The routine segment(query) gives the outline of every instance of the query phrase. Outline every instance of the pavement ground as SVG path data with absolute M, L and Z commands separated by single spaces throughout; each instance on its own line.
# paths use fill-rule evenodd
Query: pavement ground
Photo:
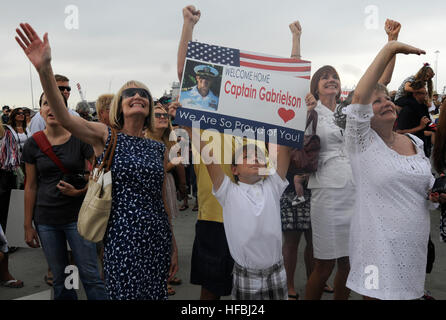
M 18 279 L 24 281 L 24 287 L 19 289 L 0 287 L 0 300 L 49 300 L 52 296 L 52 289 L 44 281 L 44 277 L 47 271 L 47 266 L 42 249 L 20 248 L 16 252 L 10 255 L 9 266 L 10 272 Z M 176 294 L 169 297 L 169 300 L 199 300 L 201 287 L 190 284 L 190 263 L 196 223 L 197 213 L 192 211 L 191 206 L 188 210 L 181 212 L 178 217 L 173 220 L 175 235 L 179 252 L 179 270 L 176 276 L 182 279 L 182 284 L 174 287 Z M 427 275 L 425 288 L 430 291 L 432 296 L 440 300 L 446 300 L 446 244 L 439 241 L 439 210 L 431 211 L 431 234 L 436 250 L 436 258 L 432 273 Z M 304 297 L 306 277 L 305 267 L 303 261 L 303 251 L 305 244 L 304 236 L 301 238 L 298 251 L 298 261 L 296 269 L 295 283 L 299 296 Z M 86 300 L 86 295 L 81 286 L 77 292 L 80 300 Z M 350 299 L 355 300 L 363 298 L 352 291 Z M 332 299 L 333 295 L 325 292 L 322 299 L 326 300 Z M 335 270 L 328 282 L 332 286 Z M 231 296 L 225 296 L 222 300 L 230 300 Z

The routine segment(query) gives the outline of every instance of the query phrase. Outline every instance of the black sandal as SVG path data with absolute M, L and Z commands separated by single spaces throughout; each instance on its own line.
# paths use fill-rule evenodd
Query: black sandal
M 322 290 L 326 293 L 334 293 L 334 289 L 330 286 L 327 284 L 324 286 L 324 290 Z

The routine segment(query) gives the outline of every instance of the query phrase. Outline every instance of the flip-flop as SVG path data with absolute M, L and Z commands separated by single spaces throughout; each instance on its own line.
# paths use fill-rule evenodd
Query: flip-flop
M 334 289 L 330 287 L 330 286 L 326 284 L 323 291 L 327 293 L 334 293 Z
M 193 211 L 198 211 L 198 205 L 195 205 L 192 210 Z
M 180 278 L 176 277 L 173 278 L 173 279 L 168 282 L 168 284 L 173 285 L 179 285 L 183 282 L 182 281 Z
M 298 294 L 292 295 L 293 294 L 289 294 L 288 297 L 289 298 L 296 300 L 298 300 L 299 296 Z
M 2 287 L 13 288 L 22 288 L 24 285 L 23 281 L 14 279 L 6 281 L 2 281 L 0 284 Z
M 190 207 L 187 205 L 182 205 L 179 209 L 179 211 L 184 211 L 188 209 Z

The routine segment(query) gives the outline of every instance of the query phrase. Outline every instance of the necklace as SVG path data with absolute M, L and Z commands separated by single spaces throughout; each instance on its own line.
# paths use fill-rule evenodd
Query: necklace
M 385 141 L 384 141 L 389 148 L 393 149 L 394 144 L 396 140 L 396 136 L 395 132 L 392 132 L 393 139 L 392 140 L 390 143 Z
M 126 129 L 122 129 L 121 132 L 127 135 L 140 138 L 144 137 L 144 133 L 142 130 L 140 134 L 136 135 L 130 134 Z

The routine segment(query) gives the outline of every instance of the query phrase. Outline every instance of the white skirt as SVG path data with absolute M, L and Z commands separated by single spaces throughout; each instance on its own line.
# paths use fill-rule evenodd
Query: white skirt
M 330 260 L 339 258 L 349 256 L 349 236 L 351 219 L 354 211 L 355 197 L 355 188 L 351 181 L 343 188 L 316 188 L 312 189 L 311 208 L 311 219 L 313 242 L 314 257 L 321 260 Z

